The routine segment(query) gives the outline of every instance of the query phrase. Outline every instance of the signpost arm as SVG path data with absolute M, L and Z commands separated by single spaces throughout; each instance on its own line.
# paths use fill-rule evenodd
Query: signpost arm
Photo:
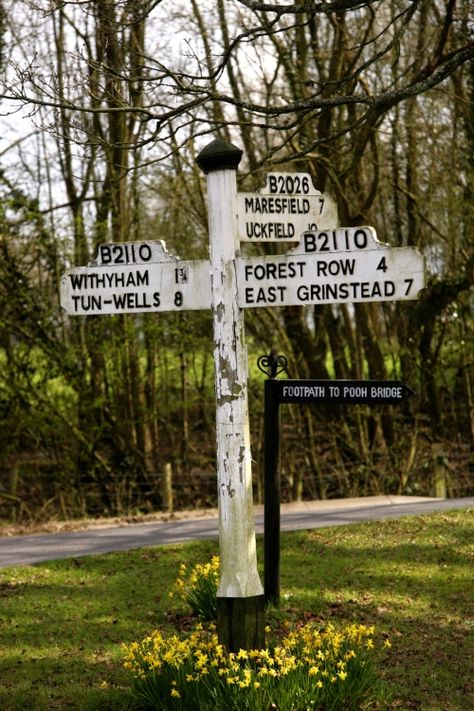
M 203 149 L 197 159 L 198 166 L 208 175 L 208 202 L 213 324 L 214 328 L 214 364 L 215 368 L 217 463 L 221 578 L 217 595 L 219 640 L 231 651 L 242 649 L 260 648 L 264 647 L 264 595 L 257 568 L 255 530 L 254 526 L 247 382 L 247 359 L 244 335 L 244 315 L 238 304 L 235 260 L 238 253 L 236 213 L 236 170 L 242 155 L 242 150 L 217 139 Z

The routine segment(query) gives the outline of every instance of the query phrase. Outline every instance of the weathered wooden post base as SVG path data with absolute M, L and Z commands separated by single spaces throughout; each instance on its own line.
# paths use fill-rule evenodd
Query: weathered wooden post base
M 217 625 L 219 641 L 229 652 L 237 652 L 241 649 L 247 650 L 254 649 L 262 649 L 266 646 L 264 633 L 265 625 L 264 621 L 265 607 L 264 595 L 243 598 L 217 597 Z

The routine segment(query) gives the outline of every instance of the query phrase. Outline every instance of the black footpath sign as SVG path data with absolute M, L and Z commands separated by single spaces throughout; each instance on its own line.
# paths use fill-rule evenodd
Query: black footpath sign
M 395 404 L 403 401 L 414 394 L 409 387 L 398 381 L 346 380 L 270 380 L 273 394 L 279 404 L 294 403 L 306 404 L 321 403 L 344 404 Z

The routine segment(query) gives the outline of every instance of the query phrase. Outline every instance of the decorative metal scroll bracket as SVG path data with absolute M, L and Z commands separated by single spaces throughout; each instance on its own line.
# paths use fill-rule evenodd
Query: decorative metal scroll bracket
M 269 355 L 263 355 L 258 358 L 257 363 L 259 370 L 265 374 L 271 379 L 275 379 L 280 372 L 286 371 L 287 365 L 287 358 L 282 355 L 278 355 L 273 347 Z

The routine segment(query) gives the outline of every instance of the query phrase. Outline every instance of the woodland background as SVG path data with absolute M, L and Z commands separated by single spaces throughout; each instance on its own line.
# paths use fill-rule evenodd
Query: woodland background
M 427 258 L 429 282 L 419 302 L 249 309 L 245 316 L 250 368 L 250 410 L 256 501 L 262 498 L 263 375 L 256 368 L 257 357 L 274 349 L 287 357 L 290 378 L 400 379 L 417 393 L 400 407 L 282 407 L 282 491 L 284 500 L 393 493 L 473 495 L 473 358 L 474 15 L 468 0 L 341 0 L 262 3 L 248 0 L 3 0 L 0 4 L 1 63 L 0 224 L 0 517 L 17 521 L 153 511 L 172 506 L 165 481 L 172 480 L 175 508 L 216 504 L 214 401 L 211 313 L 202 312 L 69 318 L 58 306 L 59 277 L 68 267 L 88 264 L 101 242 L 164 239 L 170 251 L 184 259 L 208 257 L 205 179 L 194 161 L 201 148 L 218 136 L 245 150 L 238 176 L 240 191 L 261 188 L 268 170 L 310 172 L 316 187 L 336 199 L 342 226 L 373 225 L 380 240 L 394 246 L 416 246 Z M 244 246 L 242 252 L 259 253 L 258 245 Z

